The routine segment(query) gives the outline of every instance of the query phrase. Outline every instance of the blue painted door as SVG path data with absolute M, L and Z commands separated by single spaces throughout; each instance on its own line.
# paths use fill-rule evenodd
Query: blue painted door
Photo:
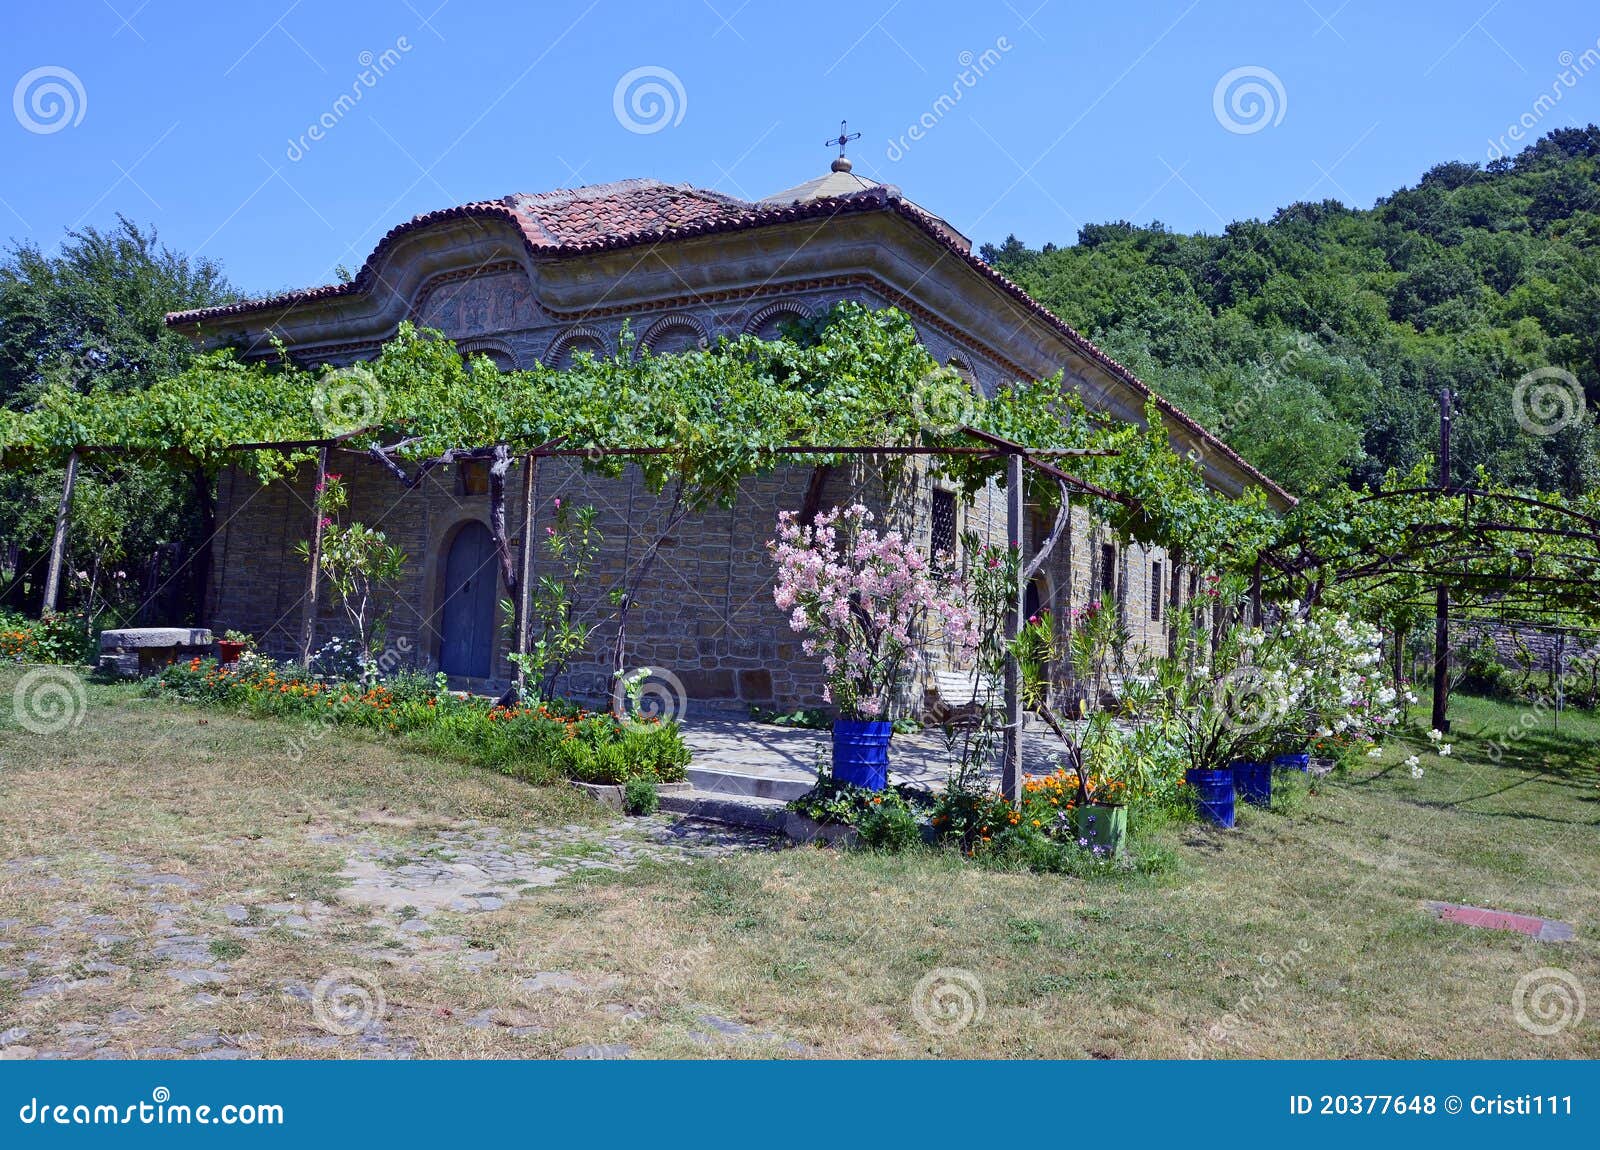
M 452 542 L 446 559 L 441 628 L 440 668 L 448 674 L 484 678 L 490 674 L 498 569 L 491 533 L 483 523 L 472 522 L 459 529 Z

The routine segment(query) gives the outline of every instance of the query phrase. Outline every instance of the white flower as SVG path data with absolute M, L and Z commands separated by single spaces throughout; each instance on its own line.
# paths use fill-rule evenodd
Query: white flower
M 1421 779 L 1424 775 L 1424 769 L 1419 765 L 1412 765 L 1410 771 L 1411 777 L 1414 779 Z
M 1367 752 L 1367 757 L 1373 759 L 1381 758 L 1383 754 L 1382 749 L 1378 747 L 1374 747 Z
M 1447 744 L 1442 744 L 1438 749 L 1438 754 L 1442 757 L 1448 757 L 1452 754 L 1453 744 Z
M 1427 736 L 1429 740 L 1435 743 L 1439 743 L 1443 737 L 1443 733 L 1437 729 L 1431 729 Z
M 1414 754 L 1403 761 L 1402 765 L 1412 770 L 1414 777 L 1419 769 L 1420 760 L 1418 756 Z

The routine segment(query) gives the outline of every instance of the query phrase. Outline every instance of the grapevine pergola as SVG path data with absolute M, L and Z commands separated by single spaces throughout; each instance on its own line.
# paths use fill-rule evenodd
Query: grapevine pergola
M 827 470 L 850 460 L 920 456 L 971 496 L 993 480 L 1006 486 L 1008 536 L 1022 544 L 1027 503 L 1055 519 L 1047 540 L 1025 567 L 1009 629 L 1021 627 L 1025 586 L 1059 540 L 1074 498 L 1128 539 L 1178 543 L 1199 563 L 1221 555 L 1242 530 L 1270 519 L 1260 496 L 1230 501 L 1207 489 L 1196 466 L 1176 456 L 1157 411 L 1143 428 L 1091 414 L 1057 379 L 1019 384 L 984 398 L 959 374 L 932 361 L 901 314 L 845 305 L 776 342 L 747 338 L 677 355 L 580 356 L 570 367 L 501 373 L 485 359 L 463 359 L 443 336 L 405 327 L 369 363 L 337 370 L 304 368 L 282 353 L 275 362 L 242 362 L 227 352 L 204 356 L 187 372 L 134 392 L 48 393 L 28 412 L 0 412 L 0 449 L 7 465 L 63 465 L 65 474 L 47 585 L 46 609 L 55 605 L 79 460 L 101 454 L 164 459 L 215 472 L 230 464 L 270 482 L 310 463 L 323 479 L 332 453 L 358 453 L 413 488 L 435 467 L 472 460 L 489 464 L 490 523 L 504 582 L 517 598 L 516 650 L 528 650 L 533 484 L 541 460 L 574 457 L 590 472 L 609 476 L 636 465 L 652 491 L 669 497 L 657 544 L 691 511 L 734 502 L 740 480 L 789 464 L 813 469 L 803 512 L 815 512 Z M 507 474 L 516 460 L 523 461 L 523 547 L 516 557 L 505 520 Z M 1019 717 L 1014 669 L 1006 692 L 1011 721 L 1004 776 L 1012 792 L 1020 786 Z M 318 592 L 317 531 L 312 530 L 301 656 L 309 655 Z M 620 659 L 631 596 L 619 602 L 617 646 Z M 1062 470 L 1069 457 L 1085 475 Z M 638 581 L 655 557 L 650 546 Z
M 1306 503 L 1291 516 L 1281 537 L 1261 552 L 1258 574 L 1265 569 L 1278 597 L 1311 600 L 1361 598 L 1368 612 L 1381 615 L 1394 632 L 1394 676 L 1399 676 L 1406 632 L 1432 616 L 1434 627 L 1432 726 L 1447 731 L 1451 623 L 1527 623 L 1564 632 L 1600 627 L 1600 505 L 1592 495 L 1575 506 L 1562 497 L 1499 486 L 1483 473 L 1470 485 L 1451 481 L 1452 396 L 1441 392 L 1440 444 L 1433 477 L 1420 467 L 1403 476 L 1393 474 L 1378 491 L 1353 492 Z
M 1312 602 L 1362 596 L 1398 625 L 1425 592 L 1485 610 L 1518 588 L 1540 605 L 1594 618 L 1600 506 L 1576 511 L 1556 499 L 1482 486 L 1469 489 L 1410 476 L 1376 493 L 1332 492 L 1277 516 L 1257 489 L 1231 500 L 1206 487 L 1199 465 L 1176 454 L 1162 415 L 1152 404 L 1141 427 L 1091 412 L 1058 376 L 977 395 L 964 377 L 932 360 L 901 313 L 845 304 L 771 342 L 744 336 L 708 349 L 659 356 L 624 345 L 612 358 L 579 355 L 570 366 L 501 372 L 486 358 L 463 358 L 447 338 L 404 325 L 370 362 L 338 369 L 302 367 L 281 347 L 275 361 L 241 361 L 228 351 L 204 355 L 185 372 L 138 391 L 47 392 L 29 412 L 0 410 L 0 455 L 7 465 L 63 466 L 65 474 L 46 591 L 46 609 L 55 605 L 78 461 L 97 454 L 160 458 L 213 474 L 230 463 L 266 482 L 311 464 L 325 477 L 331 452 L 359 454 L 413 488 L 435 467 L 472 460 L 489 464 L 490 525 L 504 582 L 517 597 L 516 651 L 528 650 L 533 477 L 542 459 L 575 458 L 592 474 L 614 476 L 635 465 L 652 493 L 668 496 L 666 519 L 646 555 L 645 573 L 660 541 L 691 512 L 734 502 L 741 480 L 787 465 L 813 469 L 801 514 L 815 514 L 828 470 L 849 460 L 918 456 L 971 497 L 992 481 L 1006 488 L 1008 536 L 1020 546 L 1028 504 L 1055 521 L 1042 548 L 1023 565 L 1010 631 L 1021 625 L 1024 589 L 1059 540 L 1075 500 L 1126 540 L 1158 545 L 1197 570 L 1251 573 L 1255 595 Z M 525 464 L 521 557 L 514 556 L 505 519 L 507 474 L 517 459 Z M 1014 663 L 1008 670 L 1006 786 L 1020 786 L 1019 717 Z M 308 576 L 301 656 L 309 655 L 319 578 L 313 552 Z M 631 598 L 624 593 L 618 612 L 617 656 L 620 660 Z

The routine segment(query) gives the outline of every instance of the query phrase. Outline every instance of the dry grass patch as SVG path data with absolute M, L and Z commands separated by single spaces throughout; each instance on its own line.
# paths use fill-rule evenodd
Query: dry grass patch
M 983 869 L 934 851 L 888 857 L 812 849 L 733 853 L 709 862 L 658 864 L 631 849 L 630 829 L 576 797 L 346 733 L 315 743 L 298 759 L 285 752 L 293 727 L 144 699 L 129 687 L 92 687 L 82 724 L 55 737 L 33 735 L 0 712 L 0 918 L 5 918 L 0 983 L 0 1029 L 29 1028 L 24 1044 L 79 1054 L 242 1051 L 271 1056 L 547 1057 L 583 1043 L 627 1047 L 635 1056 L 1338 1057 L 1600 1057 L 1595 1016 L 1546 1038 L 1517 1026 L 1511 999 L 1519 978 L 1545 966 L 1566 969 L 1594 996 L 1600 986 L 1600 858 L 1593 744 L 1576 723 L 1536 761 L 1493 767 L 1468 729 L 1449 760 L 1425 754 L 1422 780 L 1398 766 L 1401 751 L 1315 793 L 1295 816 L 1248 809 L 1234 834 L 1181 825 L 1162 835 L 1179 864 L 1170 875 L 1076 879 Z M 534 851 L 573 874 L 484 911 L 384 907 L 352 900 L 344 873 L 358 855 L 391 869 L 449 867 L 462 833 Z M 372 979 L 387 1001 L 379 1026 L 350 1037 L 317 1027 L 304 994 L 329 972 L 350 969 Z M 1559 917 L 1576 925 L 1577 941 L 1560 945 L 1435 922 L 1420 905 L 1432 898 Z M 983 1011 L 961 1029 L 940 1028 L 937 1001 L 957 1009 L 982 991 Z M 41 1001 L 19 995 L 51 977 L 74 985 Z M 174 969 L 220 970 L 225 982 L 183 984 Z M 1516 717 L 1480 708 L 1470 713 L 1492 726 Z M 176 961 L 154 956 L 160 946 L 187 948 Z M 630 870 L 603 870 L 621 851 Z

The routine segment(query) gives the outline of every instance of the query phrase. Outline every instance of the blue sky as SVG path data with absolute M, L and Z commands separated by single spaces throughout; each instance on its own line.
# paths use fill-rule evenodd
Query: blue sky
M 1333 197 L 1364 206 L 1444 159 L 1486 159 L 1494 142 L 1525 117 L 1535 132 L 1600 119 L 1600 32 L 1600 10 L 1587 3 L 1404 3 L 1399 0 L 1295 0 L 1227 4 L 1214 0 L 1126 0 L 1122 3 L 696 0 L 556 0 L 535 4 L 434 0 L 196 4 L 151 0 L 64 0 L 9 10 L 0 79 L 13 92 L 12 116 L 0 117 L 0 235 L 52 247 L 71 226 L 110 223 L 116 210 L 158 227 L 167 243 L 220 259 L 237 285 L 253 293 L 327 282 L 339 262 L 355 268 L 387 229 L 416 213 L 481 198 L 645 175 L 756 198 L 825 172 L 841 117 L 863 136 L 850 147 L 859 172 L 896 185 L 982 243 L 1015 233 L 1032 243 L 1072 241 L 1081 223 L 1125 218 L 1208 232 L 1298 199 Z

